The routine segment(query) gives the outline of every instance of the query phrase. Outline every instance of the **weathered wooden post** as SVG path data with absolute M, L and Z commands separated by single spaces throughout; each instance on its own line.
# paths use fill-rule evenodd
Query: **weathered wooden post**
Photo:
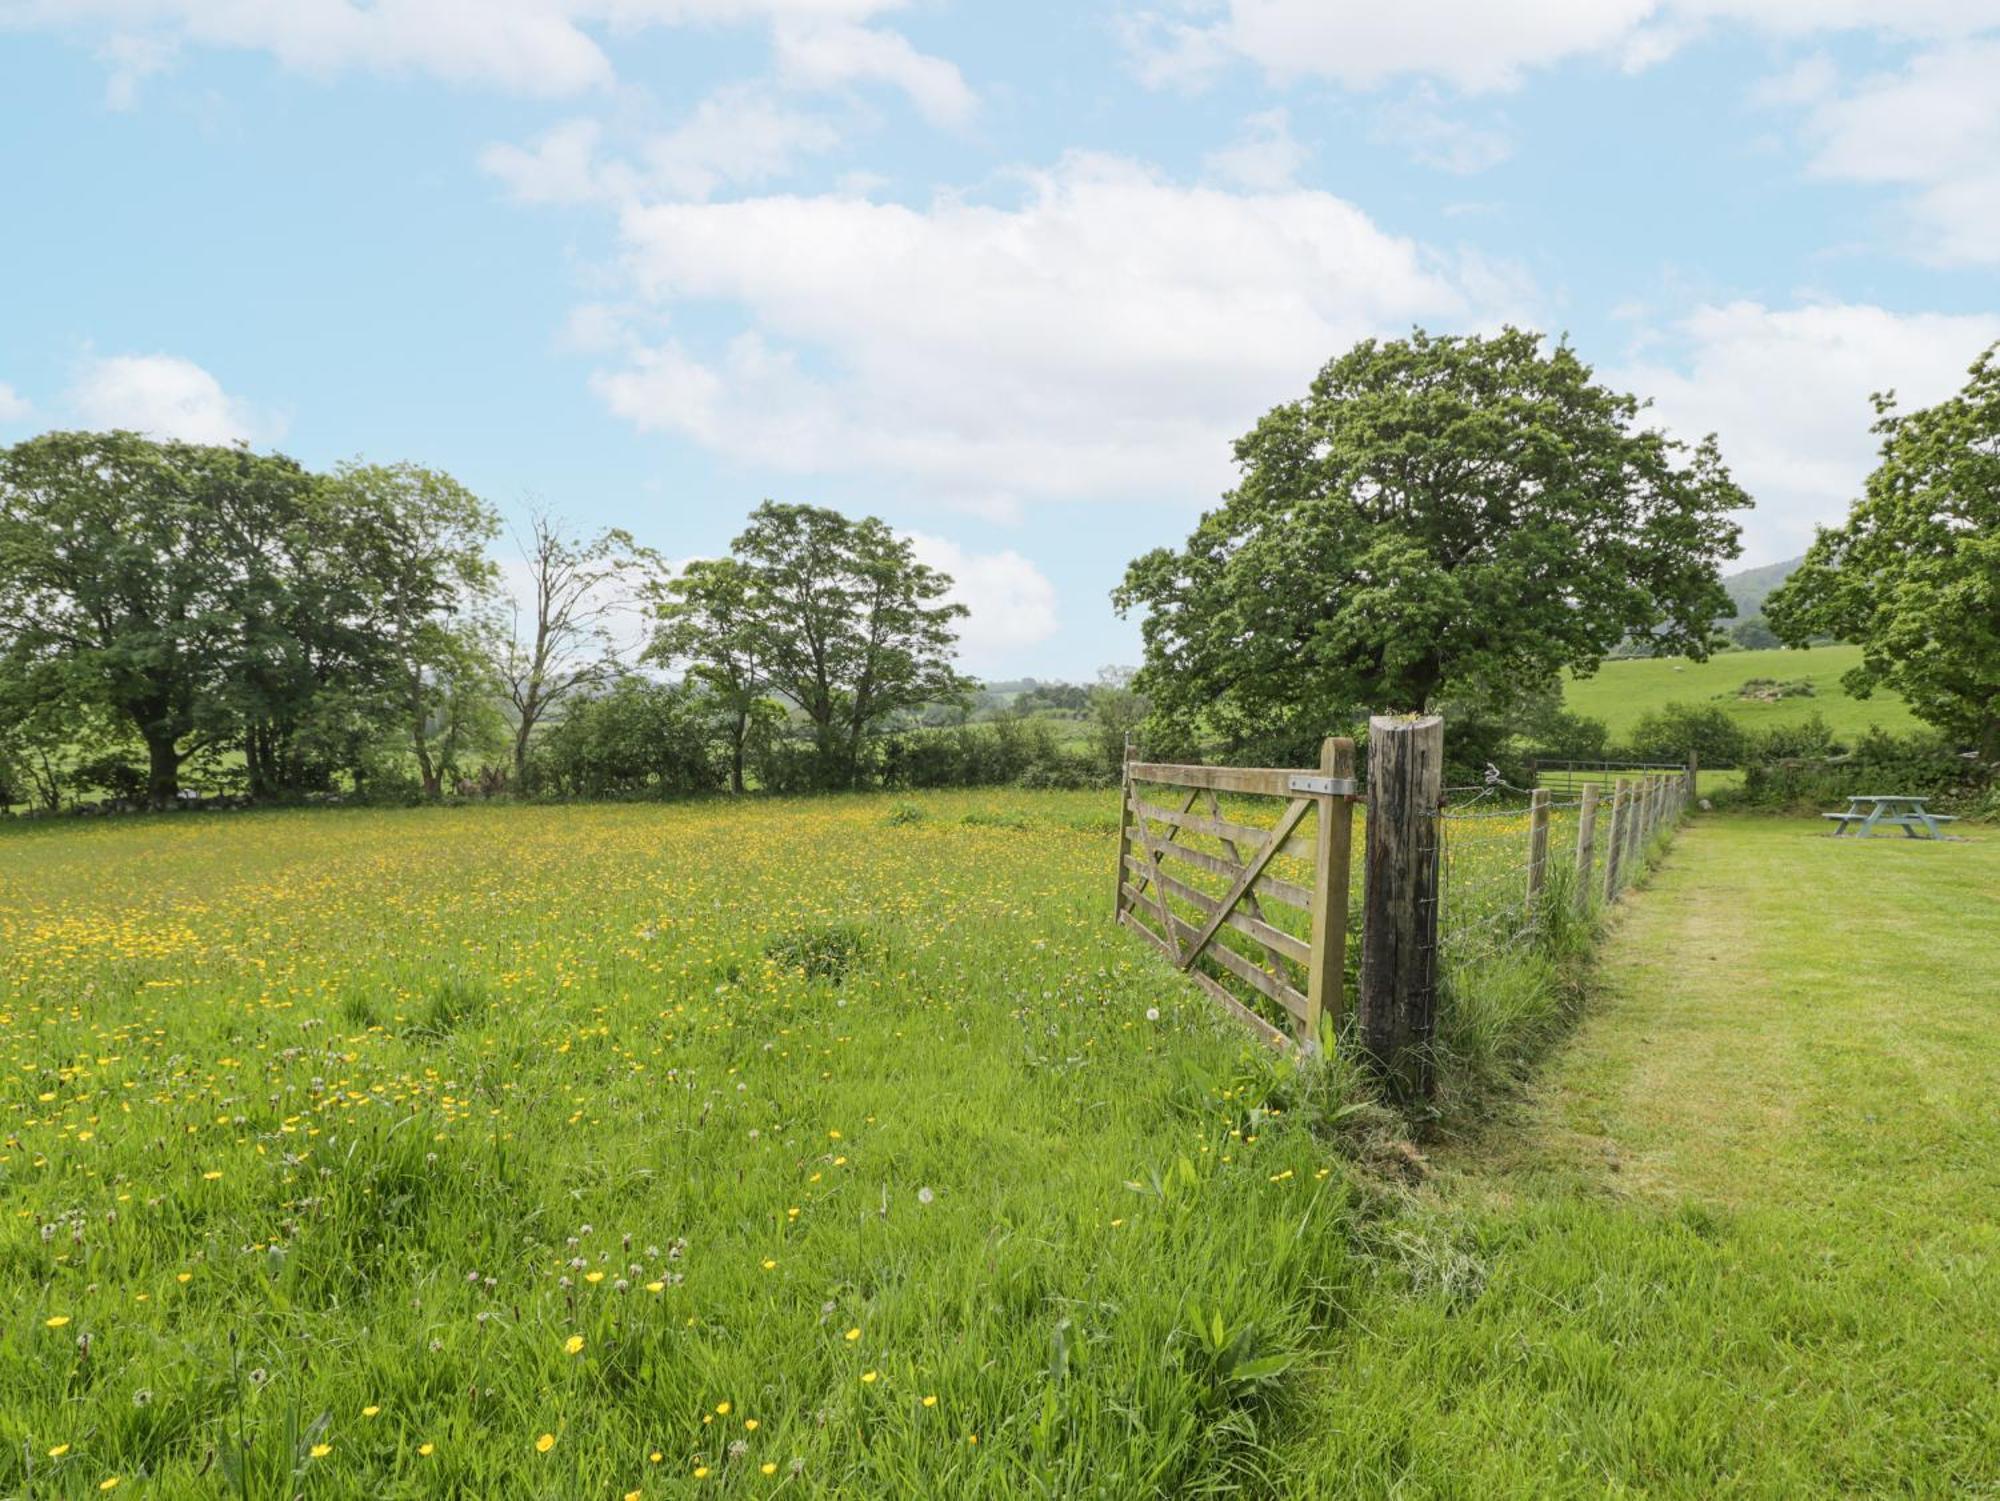
M 1688 757 L 1685 785 L 1687 803 L 1692 807 L 1698 800 L 1699 759 L 1697 750 L 1691 748 Z
M 1630 813 L 1627 782 L 1625 778 L 1616 778 L 1614 786 L 1609 834 L 1607 842 L 1604 899 L 1607 905 L 1618 898 L 1625 847 L 1629 840 Z
M 1411 1095 L 1428 1095 L 1434 1081 L 1430 1051 L 1435 1019 L 1439 872 L 1438 821 L 1443 765 L 1443 722 L 1438 716 L 1376 717 L 1370 719 L 1368 747 L 1369 810 L 1366 833 L 1363 948 L 1356 1022 L 1361 1042 L 1397 1088 Z
M 1574 900 L 1578 912 L 1587 912 L 1590 904 L 1594 857 L 1595 825 L 1598 802 L 1598 788 L 1596 782 L 1585 782 L 1582 787 L 1576 850 L 1576 876 Z
M 1124 889 L 1131 848 L 1131 823 L 1132 783 L 1130 768 L 1138 753 L 1132 736 L 1129 731 L 1125 738 L 1121 776 L 1121 804 L 1116 872 L 1114 876 L 1114 924 L 1125 909 Z
M 1643 796 L 1645 789 L 1644 778 L 1635 778 L 1629 792 L 1626 851 L 1624 860 L 1626 884 L 1630 884 L 1642 872 L 1645 841 Z
M 1550 811 L 1548 789 L 1537 787 L 1531 793 L 1530 818 L 1528 844 L 1526 906 L 1529 916 L 1533 917 L 1546 882 Z
M 1316 816 L 1315 868 L 1310 911 L 1310 946 L 1306 1016 L 1301 1020 L 1302 1044 L 1308 1049 L 1318 1048 L 1323 1017 L 1329 1017 L 1336 1037 L 1344 1020 L 1345 999 L 1343 990 L 1347 939 L 1353 805 L 1348 793 L 1330 791 L 1319 795 Z M 1351 783 L 1355 774 L 1354 741 L 1343 737 L 1323 740 L 1320 763 L 1321 775 L 1334 781 Z

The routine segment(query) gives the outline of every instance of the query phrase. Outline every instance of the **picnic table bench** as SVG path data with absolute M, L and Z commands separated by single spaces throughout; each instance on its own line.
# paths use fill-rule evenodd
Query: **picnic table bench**
M 1847 811 L 1836 813 L 1822 813 L 1821 818 L 1835 821 L 1834 838 L 1850 832 L 1857 838 L 1873 837 L 1874 830 L 1879 826 L 1900 827 L 1908 838 L 1919 838 L 1918 828 L 1926 829 L 1928 838 L 1939 839 L 1944 837 L 1941 826 L 1955 820 L 1953 815 L 1931 813 L 1926 806 L 1926 798 L 1901 795 L 1858 795 L 1850 797 Z

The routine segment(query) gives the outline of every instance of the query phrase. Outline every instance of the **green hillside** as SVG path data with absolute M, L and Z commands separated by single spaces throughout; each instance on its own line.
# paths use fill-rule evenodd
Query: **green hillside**
M 1564 697 L 1569 710 L 1605 721 L 1615 742 L 1625 736 L 1643 713 L 1673 701 L 1720 704 L 1746 728 L 1756 730 L 1797 723 L 1817 710 L 1840 736 L 1858 734 L 1872 724 L 1899 733 L 1919 727 L 1900 696 L 1882 690 L 1866 701 L 1850 698 L 1840 686 L 1840 676 L 1860 662 L 1858 647 L 1839 645 L 1797 650 L 1730 651 L 1700 663 L 1678 658 L 1607 661 L 1593 677 L 1570 680 Z M 1745 682 L 1759 678 L 1812 684 L 1814 695 L 1762 701 L 1740 695 Z
M 1802 556 L 1746 570 L 1724 577 L 1720 582 L 1736 607 L 1736 619 L 1744 619 L 1760 613 L 1768 596 L 1790 577 L 1804 560 Z

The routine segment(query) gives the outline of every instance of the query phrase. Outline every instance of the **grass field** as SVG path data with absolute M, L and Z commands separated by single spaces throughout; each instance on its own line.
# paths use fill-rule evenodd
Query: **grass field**
M 1382 1232 L 1383 1269 L 1318 1374 L 1315 1415 L 1291 1428 L 1285 1459 L 1297 1495 L 1430 1497 L 1994 1496 L 2000 1487 L 2000 913 L 2000 840 L 1981 830 L 1961 844 L 1829 841 L 1805 820 L 1701 820 L 1613 923 L 1594 1012 L 1540 1080 L 1531 1104 L 1432 1154 L 1435 1176 Z
M 1567 709 L 1606 722 L 1615 743 L 1628 734 L 1643 713 L 1674 701 L 1720 705 L 1746 729 L 1757 730 L 1799 723 L 1817 711 L 1839 736 L 1851 737 L 1874 725 L 1899 734 L 1919 727 L 1901 697 L 1880 689 L 1868 700 L 1853 699 L 1841 688 L 1840 677 L 1859 662 L 1859 647 L 1829 646 L 1802 650 L 1733 651 L 1717 654 L 1704 663 L 1666 658 L 1608 661 L 1592 677 L 1570 680 L 1564 689 Z M 1741 697 L 1739 690 L 1752 678 L 1811 682 L 1813 695 L 1762 702 Z
M 1276 1420 L 1272 1378 L 1334 1318 L 1356 1281 L 1349 1179 L 1313 1133 L 1309 1083 L 1275 1068 L 1109 916 L 1116 804 L 1103 794 L 928 796 L 916 821 L 893 822 L 889 798 L 722 805 L 262 814 L 20 828 L 0 839 L 0 1209 L 0 1495 L 331 1496 L 1182 1494 L 1225 1488 L 1253 1468 Z
M 1352 1081 L 1267 1060 L 1109 914 L 1116 806 L 1107 795 L 1003 793 L 700 805 L 276 813 L 16 827 L 0 838 L 0 1495 L 213 1497 L 1052 1496 L 1960 1493 L 1994 1473 L 1994 1395 L 1995 925 L 1964 921 L 2000 884 L 2000 843 L 1831 845 L 1796 824 L 1703 824 L 1616 924 L 1606 968 L 1614 999 L 1555 1067 L 1536 1111 L 1441 1153 L 1433 1186 L 1407 1189 L 1358 1162 Z M 1500 817 L 1454 834 L 1453 879 L 1516 879 L 1518 821 Z

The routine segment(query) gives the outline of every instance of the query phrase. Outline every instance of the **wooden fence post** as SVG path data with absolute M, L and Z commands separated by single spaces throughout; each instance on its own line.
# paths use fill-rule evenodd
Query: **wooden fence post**
M 1641 871 L 1644 851 L 1643 806 L 1644 778 L 1635 778 L 1629 792 L 1626 848 L 1624 862 L 1626 870 L 1625 879 L 1628 885 Z
M 1360 1041 L 1401 1091 L 1427 1096 L 1434 1080 L 1429 1047 L 1434 1032 L 1439 880 L 1438 816 L 1442 785 L 1443 721 L 1435 715 L 1408 718 L 1376 716 L 1369 721 L 1369 810 L 1366 832 L 1363 947 L 1357 1019 Z
M 1585 782 L 1582 788 L 1576 851 L 1576 877 L 1574 900 L 1578 912 L 1587 912 L 1590 904 L 1594 860 L 1595 826 L 1598 801 L 1598 790 L 1596 782 Z
M 1311 898 L 1307 1007 L 1301 1022 L 1302 1045 L 1309 1050 L 1318 1048 L 1323 1017 L 1330 1015 L 1335 1037 L 1345 1018 L 1344 975 L 1346 958 L 1352 834 L 1352 802 L 1344 795 L 1323 794 L 1318 798 L 1314 881 Z M 1334 778 L 1353 779 L 1355 772 L 1354 742 L 1345 737 L 1323 739 L 1320 763 L 1321 774 Z
M 1548 788 L 1537 787 L 1531 793 L 1527 872 L 1526 908 L 1531 917 L 1534 913 L 1546 882 L 1550 811 Z
M 1698 788 L 1699 762 L 1698 751 L 1689 749 L 1685 784 L 1688 804 L 1692 805 L 1698 801 Z
M 1118 847 L 1118 862 L 1114 880 L 1114 924 L 1125 910 L 1124 886 L 1131 847 L 1131 808 L 1133 789 L 1130 767 L 1136 756 L 1136 749 L 1129 731 L 1126 735 L 1121 772 L 1121 805 Z
M 1630 810 L 1626 778 L 1615 778 L 1609 834 L 1607 843 L 1604 893 L 1604 900 L 1608 904 L 1617 900 L 1621 872 L 1624 861 L 1624 848 L 1629 838 Z

